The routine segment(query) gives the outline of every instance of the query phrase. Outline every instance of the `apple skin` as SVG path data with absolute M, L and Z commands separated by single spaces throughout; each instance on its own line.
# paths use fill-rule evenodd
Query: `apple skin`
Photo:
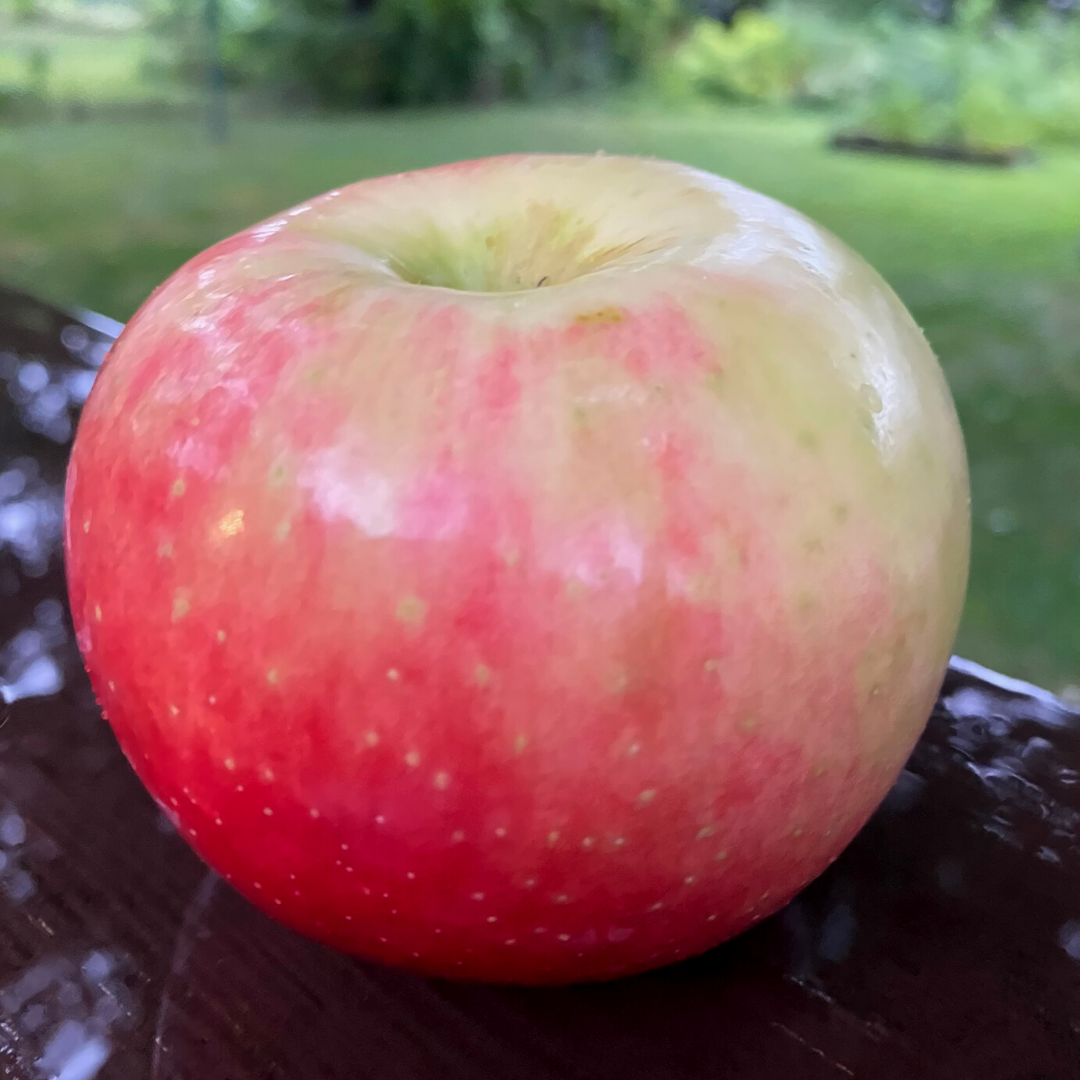
M 73 620 L 97 697 L 135 771 L 195 850 L 263 911 L 312 937 L 367 958 L 448 977 L 535 984 L 606 979 L 705 951 L 778 908 L 836 858 L 884 797 L 925 724 L 947 662 L 966 587 L 970 514 L 965 454 L 949 392 L 923 336 L 886 284 L 841 243 L 786 207 L 704 172 L 643 158 L 529 156 L 493 159 L 356 183 L 214 246 L 179 270 L 146 303 L 111 350 L 80 421 L 67 487 L 66 548 Z

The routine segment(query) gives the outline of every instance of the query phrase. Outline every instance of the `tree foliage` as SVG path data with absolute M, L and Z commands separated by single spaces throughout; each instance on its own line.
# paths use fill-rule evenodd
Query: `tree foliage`
M 679 17 L 678 0 L 376 0 L 370 6 L 358 0 L 279 0 L 257 27 L 242 34 L 248 53 L 247 62 L 265 71 L 271 68 L 310 90 L 319 102 L 338 106 L 423 104 L 504 98 L 529 99 L 611 85 L 631 79 L 666 45 Z

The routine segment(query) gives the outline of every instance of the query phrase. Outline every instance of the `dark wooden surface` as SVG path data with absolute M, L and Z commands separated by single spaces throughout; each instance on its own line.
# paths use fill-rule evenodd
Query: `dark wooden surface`
M 365 965 L 305 941 L 259 915 L 191 855 L 138 785 L 95 707 L 69 630 L 59 549 L 62 481 L 71 426 L 116 325 L 57 312 L 16 294 L 0 296 L 0 486 L 0 1074 L 5 1080 L 119 1078 L 138 1080 L 435 1080 L 445 1078 L 627 1080 L 846 1080 L 1064 1080 L 1080 1076 L 1080 721 L 1044 693 L 955 661 L 926 735 L 885 805 L 838 862 L 780 915 L 705 957 L 625 982 L 570 990 L 530 991 L 441 984 Z

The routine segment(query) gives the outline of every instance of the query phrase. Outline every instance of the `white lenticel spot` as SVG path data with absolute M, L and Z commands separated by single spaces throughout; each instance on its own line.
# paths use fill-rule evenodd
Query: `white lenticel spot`
M 215 820 L 215 824 L 219 826 L 223 824 L 223 822 L 222 818 L 216 816 Z
M 717 920 L 717 914 L 710 914 L 705 921 L 710 922 Z
M 299 897 L 301 896 L 301 891 L 299 890 L 294 890 L 294 896 Z
M 635 742 L 629 745 L 626 752 L 628 756 L 633 756 L 640 752 L 641 747 L 640 743 Z
M 456 830 L 451 834 L 451 839 L 453 843 L 461 843 L 464 839 L 464 832 L 461 830 Z
M 661 910 L 664 906 L 662 902 L 655 902 L 648 910 L 651 912 L 655 912 Z
M 319 818 L 320 814 L 319 810 L 316 808 L 309 808 L 309 814 L 312 819 L 316 819 Z
M 226 639 L 227 636 L 225 631 L 223 629 L 219 629 L 216 633 L 216 638 L 219 643 L 223 643 Z
M 376 815 L 374 819 L 377 824 L 381 825 L 385 823 L 385 819 L 384 815 Z
M 523 888 L 530 889 L 536 886 L 536 878 L 527 878 L 523 883 Z
M 209 705 L 215 705 L 217 700 L 215 695 L 209 695 L 208 700 Z
M 171 796 L 169 802 L 174 807 L 178 807 L 178 800 L 175 796 Z
M 433 784 L 437 790 L 445 790 L 449 786 L 450 778 L 449 774 L 446 772 L 439 772 L 434 775 Z
M 273 816 L 273 810 L 269 806 L 263 807 L 263 812 L 265 816 Z
M 354 868 L 350 865 L 345 867 L 346 872 L 348 873 L 352 873 L 354 872 Z
M 656 793 L 656 789 L 647 789 L 640 792 L 638 798 L 639 802 L 643 804 L 649 804 L 655 799 Z
M 527 745 L 527 736 L 520 734 L 516 736 L 514 743 L 514 752 L 517 754 L 521 754 L 525 749 Z
M 441 934 L 442 933 L 442 929 L 438 927 L 437 927 L 433 929 L 433 933 L 437 934 Z
M 587 849 L 593 847 L 595 841 L 593 837 L 585 837 L 582 841 L 582 847 Z
M 258 890 L 262 890 L 262 885 L 261 883 L 256 881 L 257 882 L 253 882 L 253 887 Z
M 277 906 L 282 904 L 282 900 L 279 898 L 275 898 L 274 902 Z
M 696 881 L 696 877 L 692 875 L 689 875 L 684 878 L 684 883 L 687 885 L 693 885 Z
M 189 827 L 188 834 L 191 837 L 195 837 L 197 834 L 195 829 Z
M 365 735 L 365 742 L 370 747 L 376 746 L 379 742 L 379 735 L 374 731 L 368 731 Z
M 510 938 L 505 940 L 505 945 L 512 946 L 516 944 L 516 938 Z
M 91 521 L 87 520 L 83 522 L 83 529 L 84 533 L 88 533 L 90 528 L 90 522 Z
M 415 958 L 419 958 L 420 957 L 420 953 L 418 951 L 414 951 L 411 955 Z
M 697 837 L 698 840 L 709 838 L 713 836 L 715 831 L 712 826 L 705 826 L 698 830 Z
M 169 707 L 170 714 L 174 717 L 178 715 L 180 711 L 178 707 L 173 704 L 170 704 Z
M 269 766 L 263 766 L 260 772 L 261 778 L 266 782 L 272 782 L 274 779 L 274 772 Z
M 497 921 L 497 917 L 492 915 L 493 916 L 488 916 L 486 920 L 489 923 L 494 923 Z
M 558 940 L 562 942 L 566 942 L 570 940 L 570 935 L 566 934 L 558 934 Z
M 533 933 L 538 934 L 542 934 L 547 932 L 547 927 L 539 926 L 534 929 Z
M 504 827 L 497 827 L 494 831 L 495 836 L 501 838 L 507 836 L 507 829 Z
M 219 520 L 214 528 L 213 532 L 219 539 L 226 539 L 237 535 L 244 531 L 245 526 L 243 509 L 234 509 L 227 513 Z
M 475 892 L 471 894 L 471 898 L 476 901 L 482 901 L 485 897 L 485 893 L 481 892 Z
M 387 678 L 392 681 L 396 681 L 400 680 L 400 672 L 395 668 L 389 668 L 386 674 Z
M 99 605 L 95 605 L 94 610 L 94 617 L 96 621 L 102 621 L 102 610 Z
M 349 850 L 349 845 L 346 843 L 342 843 L 341 846 L 341 850 L 345 851 Z
M 411 750 L 405 755 L 404 760 L 407 766 L 414 768 L 418 766 L 420 762 L 420 753 L 416 750 Z
M 569 902 L 569 896 L 566 894 L 559 894 L 554 897 L 554 902 L 558 904 L 564 904 Z
M 115 682 L 110 680 L 108 683 L 108 687 L 110 691 L 115 691 L 116 687 L 115 686 Z
M 720 850 L 715 856 L 715 861 L 724 861 L 728 856 L 727 850 Z
M 227 757 L 223 760 L 223 764 L 226 770 L 230 771 L 234 771 L 236 766 L 235 760 L 231 757 Z
M 406 878 L 409 880 L 415 880 L 416 874 L 410 871 L 406 873 Z
M 626 841 L 625 837 L 616 837 L 613 842 L 614 846 L 619 847 L 625 845 Z
M 549 833 L 547 837 L 547 841 L 549 845 L 553 845 L 559 840 L 560 834 L 558 830 L 554 830 Z
M 267 671 L 266 676 L 266 681 L 272 685 L 276 685 L 279 681 L 279 674 L 276 668 L 272 668 Z

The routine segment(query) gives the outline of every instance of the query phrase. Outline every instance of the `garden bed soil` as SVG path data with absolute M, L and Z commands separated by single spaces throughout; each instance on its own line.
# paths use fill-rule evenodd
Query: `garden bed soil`
M 998 150 L 982 150 L 950 144 L 931 144 L 882 139 L 873 136 L 854 134 L 840 134 L 832 137 L 831 144 L 834 149 L 883 154 L 962 163 L 1003 167 L 1010 167 L 1030 163 L 1034 156 L 1030 148 L 1020 147 Z

